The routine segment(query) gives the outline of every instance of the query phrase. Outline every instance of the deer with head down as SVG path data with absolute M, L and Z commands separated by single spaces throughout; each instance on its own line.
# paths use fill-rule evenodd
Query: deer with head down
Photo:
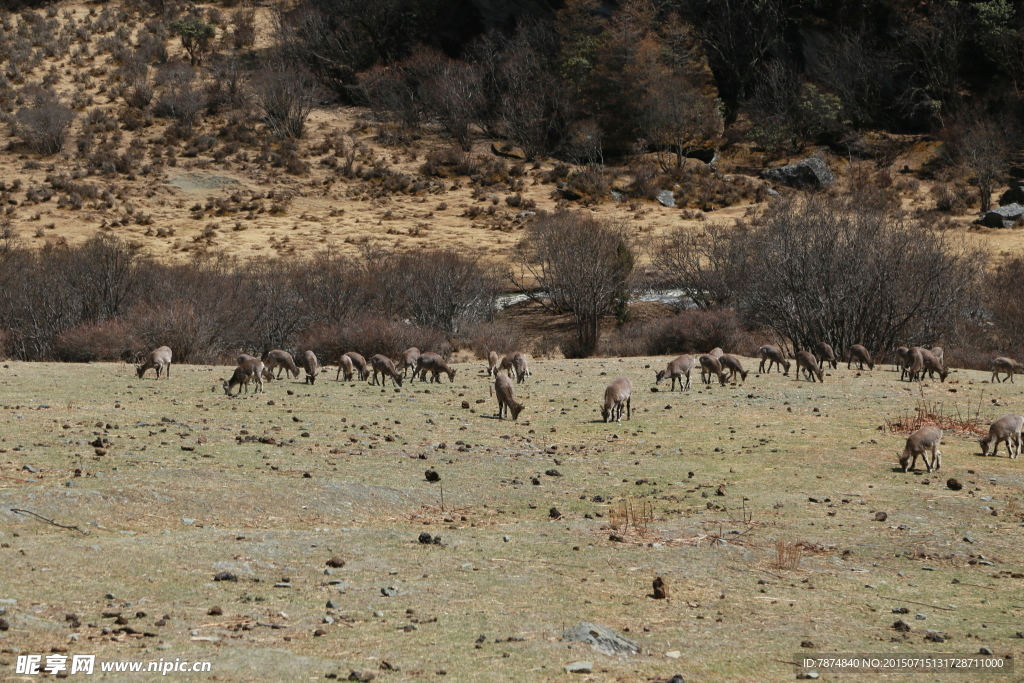
M 385 382 L 388 377 L 392 378 L 393 384 L 402 387 L 402 376 L 397 370 L 392 360 L 383 354 L 377 354 L 372 357 L 370 361 L 373 373 L 373 378 L 371 384 L 378 384 L 378 374 L 381 377 L 380 384 L 383 388 Z
M 369 375 L 370 369 L 369 365 L 362 355 L 354 351 L 350 351 L 345 354 L 350 360 L 355 372 L 358 372 L 359 380 L 362 381 L 366 381 Z
M 873 370 L 874 364 L 870 353 L 862 344 L 853 344 L 848 350 L 848 370 L 853 362 L 857 362 L 860 370 L 863 370 L 865 364 L 868 365 L 869 370 Z
M 819 364 L 823 369 L 827 364 L 831 364 L 832 369 L 836 369 L 838 361 L 831 345 L 825 342 L 820 342 L 815 346 L 814 353 Z
M 315 354 L 312 350 L 306 350 L 303 357 L 303 367 L 305 371 L 305 382 L 311 385 L 315 384 L 316 377 L 319 371 L 319 365 L 318 360 Z
M 677 380 L 678 380 L 681 390 L 688 390 L 690 387 L 690 380 L 691 372 L 695 364 L 693 357 L 684 353 L 668 363 L 667 368 L 656 373 L 656 384 L 659 385 L 666 379 L 671 379 L 671 384 L 670 391 L 673 391 Z M 683 379 L 684 375 L 686 380 L 684 387 Z
M 279 349 L 269 351 L 264 357 L 263 361 L 268 370 L 272 372 L 277 369 L 277 379 L 280 379 L 282 370 L 298 379 L 300 373 L 298 367 L 295 363 L 290 353 Z
M 1022 447 L 1022 429 L 1024 429 L 1024 417 L 1017 414 L 1008 414 L 994 421 L 991 425 L 987 436 L 979 439 L 982 450 L 982 455 L 987 456 L 991 445 L 993 455 L 998 455 L 999 444 L 1005 442 L 1009 458 L 1013 459 L 1019 457 Z
M 730 381 L 735 381 L 735 376 L 739 373 L 741 380 L 745 382 L 748 372 L 744 370 L 742 364 L 738 358 L 730 354 L 723 354 L 719 361 L 724 370 L 728 370 Z
M 401 363 L 397 366 L 397 370 L 403 374 L 401 375 L 405 378 L 407 369 L 415 371 L 416 362 L 420 355 L 419 349 L 415 347 L 411 347 L 403 352 Z M 413 380 L 415 377 L 415 372 L 413 375 Z
M 515 401 L 515 392 L 514 385 L 508 376 L 498 373 L 495 377 L 494 390 L 497 397 L 499 408 L 497 415 L 498 419 L 502 419 L 503 413 L 506 415 L 510 414 L 514 422 L 525 406 Z
M 823 372 L 818 365 L 816 360 L 813 354 L 807 351 L 798 351 L 795 356 L 796 364 L 795 380 L 799 380 L 802 369 L 806 379 L 812 382 L 816 380 L 823 383 Z
M 908 359 L 910 364 L 908 368 L 910 382 L 922 380 L 925 372 L 933 376 L 933 373 L 938 373 L 943 383 L 948 375 L 948 370 L 942 366 L 932 353 L 929 350 L 914 346 L 908 351 Z
M 632 387 L 631 380 L 626 377 L 618 377 L 606 388 L 603 406 L 601 410 L 602 419 L 606 423 L 611 420 L 621 422 L 622 413 L 625 408 L 627 422 L 631 417 L 631 395 Z
M 759 372 L 765 372 L 770 373 L 773 365 L 777 365 L 779 368 L 784 369 L 784 374 L 788 375 L 790 368 L 790 363 L 780 349 L 773 345 L 763 345 L 758 349 L 757 354 L 760 359 Z M 764 369 L 767 361 L 767 371 Z
M 711 384 L 711 375 L 717 376 L 721 386 L 725 386 L 727 381 L 726 373 L 722 369 L 720 361 L 710 354 L 704 354 L 699 357 L 699 362 L 701 366 L 701 379 L 704 384 Z
M 172 352 L 170 348 L 166 346 L 162 346 L 150 352 L 146 358 L 145 362 L 136 366 L 136 370 L 138 378 L 142 379 L 147 370 L 155 367 L 158 380 L 162 370 L 166 370 L 165 377 L 169 380 L 169 372 L 172 361 Z
M 235 369 L 230 379 L 222 380 L 222 385 L 227 395 L 232 396 L 232 390 L 235 386 L 239 387 L 237 394 L 240 394 L 243 388 L 248 392 L 248 386 L 250 382 L 255 381 L 256 385 L 256 389 L 254 393 L 262 393 L 264 390 L 263 378 L 265 369 L 264 363 L 260 360 L 255 358 L 251 358 L 239 364 Z
M 427 352 L 420 355 L 413 373 L 414 375 L 419 374 L 422 381 L 426 381 L 427 372 L 431 372 L 432 376 L 430 381 L 440 383 L 440 374 L 443 372 L 449 376 L 450 382 L 454 382 L 454 378 L 456 374 L 457 370 L 452 368 L 436 353 Z
M 937 449 L 943 435 L 942 430 L 934 426 L 926 426 L 912 433 L 908 438 L 903 452 L 899 459 L 899 463 L 904 473 L 913 469 L 916 464 L 916 459 L 920 454 L 929 474 L 933 469 L 938 470 L 941 466 L 941 452 Z M 932 456 L 930 462 L 927 454 L 930 450 Z
M 343 381 L 352 381 L 355 370 L 354 369 L 354 365 L 351 357 L 344 353 L 339 359 L 337 364 L 338 366 L 338 371 L 336 377 L 336 382 L 344 372 L 345 380 Z
M 499 370 L 501 363 L 501 358 L 496 351 L 490 351 L 488 355 L 487 373 L 489 377 L 494 376 Z

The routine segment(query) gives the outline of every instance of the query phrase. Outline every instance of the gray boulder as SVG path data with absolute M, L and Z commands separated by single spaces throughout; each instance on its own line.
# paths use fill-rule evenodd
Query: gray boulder
M 584 621 L 566 630 L 563 634 L 563 641 L 582 642 L 587 643 L 596 651 L 610 656 L 639 653 L 640 648 L 637 643 L 622 636 L 609 628 Z
M 673 192 L 669 190 L 661 190 L 657 195 L 657 201 L 664 206 L 669 207 L 675 207 L 675 201 Z
M 1024 188 L 1022 185 L 1021 181 L 1011 181 L 1010 188 L 1001 195 L 999 201 L 1000 206 L 1005 206 L 1011 204 L 1024 204 Z
M 1024 220 L 1024 206 L 1016 203 L 1012 203 L 988 211 L 977 223 L 985 227 L 1000 228 L 1009 228 Z
M 809 157 L 797 163 L 763 171 L 761 177 L 774 182 L 794 187 L 808 189 L 817 189 L 825 187 L 833 183 L 836 179 L 824 161 L 819 157 Z

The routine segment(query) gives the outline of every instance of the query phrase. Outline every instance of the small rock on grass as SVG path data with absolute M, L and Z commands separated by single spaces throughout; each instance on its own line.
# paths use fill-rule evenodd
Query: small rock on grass
M 213 606 L 208 611 L 208 615 L 213 616 L 219 616 L 223 614 L 222 608 L 218 606 Z
M 365 683 L 374 680 L 375 676 L 372 672 L 362 672 L 352 670 L 346 680 L 353 681 L 357 681 Z
M 878 511 L 875 515 L 874 520 L 880 522 L 886 521 L 887 517 L 887 513 L 883 511 Z
M 214 575 L 213 579 L 215 582 L 226 581 L 238 582 L 238 577 L 234 574 L 228 571 L 224 571 Z
M 653 590 L 652 597 L 655 599 L 668 599 L 668 591 L 666 583 L 662 577 L 658 576 L 653 581 Z
M 336 568 L 340 568 L 344 567 L 346 563 L 344 559 L 338 556 L 336 556 L 329 559 L 325 564 L 329 567 Z
M 565 666 L 566 673 L 588 674 L 592 672 L 593 668 L 593 664 L 588 661 L 578 661 Z
M 958 491 L 962 490 L 963 486 L 956 478 L 951 478 L 947 480 L 946 484 L 949 489 L 954 491 Z
M 397 596 L 398 590 L 391 586 L 389 586 L 381 589 L 381 594 L 385 597 L 392 597 Z

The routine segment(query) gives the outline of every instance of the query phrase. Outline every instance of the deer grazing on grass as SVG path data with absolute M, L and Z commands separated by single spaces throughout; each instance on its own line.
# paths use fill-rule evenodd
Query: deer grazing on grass
M 729 372 L 729 377 L 730 381 L 735 381 L 736 374 L 741 375 L 741 380 L 745 382 L 748 372 L 744 370 L 740 360 L 736 357 L 730 354 L 723 354 L 719 360 L 722 367 Z
M 498 373 L 495 377 L 494 390 L 497 397 L 499 409 L 497 415 L 498 419 L 502 419 L 503 413 L 506 415 L 511 414 L 511 418 L 516 421 L 524 406 L 515 400 L 515 392 L 514 385 L 509 377 Z
M 901 382 L 906 376 L 911 363 L 910 350 L 907 346 L 900 346 L 894 351 L 895 359 L 894 365 L 896 369 L 901 369 Z
M 432 373 L 431 382 L 435 382 L 440 383 L 440 373 L 443 372 L 448 375 L 450 382 L 454 382 L 456 370 L 449 367 L 447 363 L 438 355 L 434 353 L 428 352 L 420 355 L 412 375 L 420 375 L 422 381 L 426 381 L 426 376 L 428 371 Z
M 701 366 L 701 379 L 704 384 L 711 384 L 711 374 L 717 375 L 721 386 L 725 386 L 727 381 L 726 373 L 722 369 L 721 364 L 717 358 L 709 354 L 704 354 L 699 357 L 699 362 Z
M 874 364 L 870 353 L 862 344 L 853 344 L 848 350 L 848 370 L 853 362 L 857 362 L 860 370 L 863 370 L 865 364 L 868 365 L 869 370 L 873 370 Z
M 341 356 L 338 361 L 338 371 L 336 377 L 336 382 L 341 376 L 344 372 L 345 381 L 352 381 L 354 373 L 354 365 L 351 357 L 347 354 Z
M 488 360 L 487 373 L 489 377 L 494 376 L 499 370 L 501 363 L 501 358 L 496 351 L 490 351 L 488 355 Z
M 362 381 L 366 381 L 369 375 L 370 369 L 369 365 L 362 355 L 354 351 L 350 351 L 345 354 L 350 360 L 354 370 L 354 372 L 358 372 L 359 380 Z
M 414 370 L 418 359 L 420 355 L 419 349 L 415 347 L 411 347 L 403 352 L 402 359 L 396 370 L 401 372 L 403 377 L 406 377 L 406 369 Z M 416 377 L 414 373 L 413 378 Z
M 604 404 L 601 410 L 602 419 L 606 423 L 612 420 L 621 422 L 622 413 L 625 408 L 627 421 L 631 420 L 631 398 L 632 384 L 630 379 L 626 377 L 618 377 L 605 390 Z
M 1005 373 L 1008 377 L 1011 383 L 1013 383 L 1013 375 L 1020 373 L 1024 373 L 1024 366 L 1013 359 L 1006 357 L 999 357 L 993 360 L 993 371 L 992 380 L 1000 382 L 1005 381 L 999 378 L 1000 374 Z
M 910 364 L 908 368 L 908 374 L 910 382 L 923 380 L 924 374 L 927 371 L 933 377 L 932 373 L 938 373 L 943 383 L 948 375 L 948 370 L 944 368 L 929 350 L 918 347 L 912 347 L 908 353 L 908 359 Z
M 392 360 L 383 354 L 375 354 L 370 361 L 373 373 L 372 384 L 378 384 L 378 374 L 381 378 L 379 384 L 383 387 L 388 376 L 393 380 L 393 385 L 402 386 L 403 377 L 397 370 Z
M 898 460 L 903 472 L 913 469 L 916 464 L 916 458 L 920 455 L 929 473 L 940 468 L 941 464 L 941 452 L 937 449 L 943 435 L 942 430 L 934 426 L 926 426 L 912 433 L 907 439 L 904 451 Z M 929 450 L 932 456 L 930 462 L 927 454 Z
M 299 378 L 299 368 L 295 363 L 292 356 L 288 352 L 278 349 L 269 351 L 262 360 L 269 371 L 273 372 L 276 368 L 277 372 L 277 379 L 280 379 L 282 371 L 294 376 L 295 378 Z
M 264 389 L 263 378 L 265 370 L 265 365 L 260 359 L 250 358 L 237 366 L 229 380 L 222 380 L 222 385 L 227 395 L 232 397 L 232 389 L 237 386 L 239 387 L 237 394 L 240 394 L 243 387 L 247 393 L 249 382 L 255 381 L 256 385 L 255 393 L 263 393 Z
M 517 383 L 523 383 L 526 377 L 532 375 L 528 367 L 527 357 L 521 352 L 516 352 L 512 357 L 512 366 L 516 376 Z
M 814 353 L 818 363 L 823 369 L 828 364 L 830 364 L 833 370 L 837 368 L 838 359 L 836 357 L 832 347 L 827 342 L 820 342 L 815 346 Z
M 172 361 L 172 352 L 170 348 L 166 346 L 162 346 L 150 352 L 147 357 L 145 362 L 136 366 L 137 377 L 141 379 L 149 368 L 155 368 L 157 377 L 159 380 L 162 370 L 166 370 L 165 377 L 169 380 L 169 372 Z
M 670 391 L 673 391 L 677 380 L 678 380 L 681 390 L 688 390 L 690 386 L 691 372 L 695 364 L 694 358 L 690 355 L 684 354 L 669 362 L 666 369 L 656 373 L 656 384 L 659 385 L 666 379 L 671 379 L 671 385 Z M 683 375 L 686 379 L 684 387 Z
M 1019 457 L 1022 447 L 1022 429 L 1024 429 L 1024 417 L 1017 414 L 1008 414 L 994 421 L 991 425 L 987 436 L 979 439 L 982 450 L 982 455 L 987 456 L 991 445 L 993 455 L 998 455 L 998 448 L 1000 443 L 1005 442 L 1007 447 L 1008 457 L 1012 459 Z
M 306 350 L 303 357 L 303 367 L 305 371 L 305 381 L 307 384 L 314 385 L 319 369 L 319 365 L 318 360 L 315 354 L 312 350 Z
M 713 357 L 720 360 L 723 355 L 724 355 L 724 351 L 719 347 L 715 347 L 707 354 Z
M 813 381 L 823 382 L 823 372 L 819 366 L 813 354 L 808 351 L 798 351 L 795 356 L 796 366 L 795 380 L 799 380 L 802 369 L 806 380 Z
M 760 359 L 759 372 L 765 372 L 765 363 L 768 363 L 767 373 L 770 373 L 774 364 L 785 370 L 783 374 L 788 374 L 790 367 L 790 362 L 786 360 L 784 354 L 778 347 L 771 345 L 764 345 L 758 349 L 757 354 Z

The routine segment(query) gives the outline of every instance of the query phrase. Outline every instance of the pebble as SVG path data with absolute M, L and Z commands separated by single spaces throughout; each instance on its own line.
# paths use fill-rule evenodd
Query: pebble
M 972 537 L 968 536 L 964 536 L 962 540 L 964 542 L 973 544 L 975 541 Z
M 577 661 L 565 666 L 565 671 L 569 673 L 588 674 L 592 672 L 593 668 L 593 664 L 588 661 Z
M 507 542 L 506 543 L 510 541 L 510 537 L 507 535 L 505 535 L 501 538 L 503 538 L 503 542 Z
M 927 619 L 926 614 L 921 613 L 917 613 L 916 615 L 915 613 L 915 618 L 919 620 L 923 620 Z
M 384 613 L 380 611 L 373 611 L 373 616 L 377 618 L 382 618 L 384 615 Z
M 678 650 L 673 650 L 665 653 L 666 656 L 670 658 L 677 659 L 681 657 L 681 652 Z
M 993 655 L 993 651 L 989 648 L 984 646 L 979 649 L 979 654 L 984 655 Z
M 389 586 L 381 589 L 381 594 L 385 597 L 392 597 L 397 596 L 398 590 L 391 586 Z
M 332 600 L 328 600 L 326 604 L 326 608 L 331 609 L 338 609 L 339 605 Z
M 185 525 L 192 525 L 194 524 L 196 520 L 191 518 L 185 518 L 183 517 L 181 521 Z

